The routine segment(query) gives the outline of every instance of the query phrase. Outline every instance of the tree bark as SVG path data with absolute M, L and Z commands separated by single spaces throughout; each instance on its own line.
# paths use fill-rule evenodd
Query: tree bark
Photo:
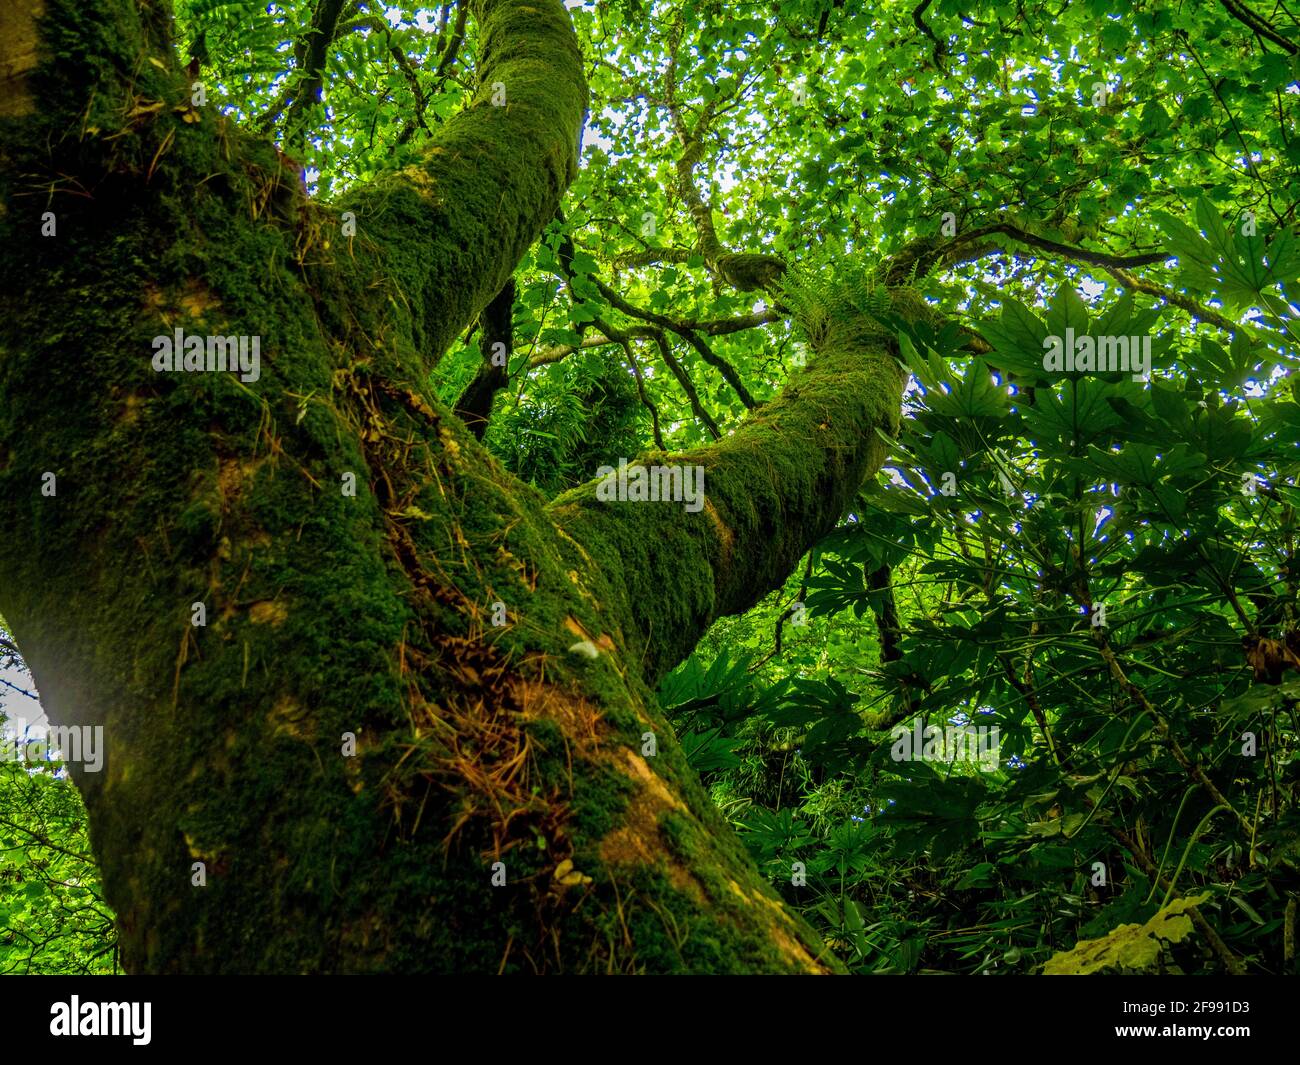
M 506 473 L 426 386 L 429 367 L 505 285 L 572 180 L 587 94 L 575 35 L 561 0 L 475 0 L 481 89 L 472 107 L 438 130 L 422 160 L 330 206 L 310 201 L 274 149 L 210 111 L 192 109 L 162 0 L 19 0 L 5 8 L 0 69 L 0 599 L 54 723 L 103 725 L 108 760 L 96 775 L 75 766 L 108 899 L 118 912 L 123 965 L 131 972 L 828 972 L 840 966 L 762 879 L 689 770 L 651 691 L 718 615 L 745 609 L 778 583 L 881 462 L 904 378 L 884 344 L 839 332 L 775 402 L 719 444 L 663 460 L 706 468 L 706 507 L 599 502 L 591 484 L 550 503 Z M 155 371 L 152 339 L 185 334 L 260 337 L 261 374 Z

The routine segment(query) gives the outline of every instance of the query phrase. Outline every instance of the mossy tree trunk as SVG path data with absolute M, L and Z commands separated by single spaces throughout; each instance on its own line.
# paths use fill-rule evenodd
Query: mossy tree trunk
M 838 966 L 763 881 L 686 766 L 650 691 L 719 614 L 744 610 L 777 585 L 883 459 L 877 431 L 896 420 L 902 375 L 879 345 L 832 341 L 776 402 L 722 443 L 668 460 L 705 466 L 707 505 L 600 503 L 590 485 L 550 503 L 508 475 L 426 387 L 429 368 L 508 280 L 572 180 L 586 96 L 576 39 L 561 0 L 475 0 L 481 97 L 436 136 L 423 160 L 329 207 L 309 201 L 274 149 L 199 107 L 170 48 L 170 14 L 163 0 L 15 0 L 0 21 L 0 598 L 54 723 L 104 725 L 108 760 L 100 774 L 77 772 L 108 897 L 119 915 L 122 958 L 128 971 L 829 971 Z M 155 372 L 152 339 L 180 328 L 188 334 L 260 337 L 261 375 Z M 508 106 L 492 106 L 493 83 L 504 84 Z M 356 236 L 343 236 L 343 211 L 355 213 Z M 643 733 L 654 732 L 658 753 L 643 756 Z

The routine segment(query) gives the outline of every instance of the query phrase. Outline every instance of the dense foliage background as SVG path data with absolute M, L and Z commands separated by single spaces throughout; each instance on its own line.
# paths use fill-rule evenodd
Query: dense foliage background
M 572 5 L 593 96 L 580 173 L 556 222 L 516 273 L 508 373 L 497 378 L 485 442 L 507 467 L 551 496 L 648 447 L 676 448 L 719 436 L 780 389 L 807 349 L 785 310 L 829 278 L 914 287 L 944 316 L 942 324 L 903 327 L 900 347 L 913 375 L 891 463 L 777 594 L 743 617 L 725 619 L 660 689 L 694 765 L 773 882 L 855 972 L 988 973 L 1093 970 L 1295 972 L 1296 899 L 1300 897 L 1298 532 L 1300 393 L 1291 374 L 1298 349 L 1300 20 L 1281 3 L 1172 5 L 1118 0 L 724 3 L 605 0 Z M 425 133 L 459 109 L 474 81 L 474 33 L 463 3 L 431 8 L 366 3 L 177 1 L 179 41 L 212 105 L 272 136 L 324 199 L 418 153 Z M 0 763 L 0 973 L 113 971 L 112 918 L 99 897 L 77 794 L 56 767 Z M 1074 334 L 1152 336 L 1153 374 L 1047 375 L 1042 340 Z M 998 726 L 999 765 L 894 761 L 890 728 L 922 723 Z M 719 278 L 717 250 L 779 255 L 792 265 L 785 304 L 773 307 Z M 435 386 L 450 405 L 489 370 L 474 334 L 439 364 Z M 310 56 L 329 14 L 322 105 L 312 103 Z M 16 649 L 3 633 L 4 676 L 22 688 Z M 1 707 L 13 718 L 32 710 L 11 685 Z M 902 276 L 882 276 L 884 261 L 913 265 Z M 1159 940 L 1139 927 L 1163 920 Z

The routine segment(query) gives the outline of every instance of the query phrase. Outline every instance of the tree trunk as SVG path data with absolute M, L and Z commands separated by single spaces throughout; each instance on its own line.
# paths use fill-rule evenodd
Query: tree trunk
M 426 386 L 429 368 L 508 280 L 572 180 L 586 96 L 576 39 L 561 0 L 475 0 L 482 90 L 474 105 L 440 131 L 423 160 L 330 206 L 311 201 L 275 149 L 189 101 L 191 89 L 170 48 L 170 12 L 161 0 L 14 0 L 0 17 L 0 608 L 11 623 L 53 723 L 103 725 L 108 759 L 99 774 L 72 768 L 86 802 L 107 896 L 119 915 L 122 961 L 129 972 L 713 971 L 820 972 L 839 968 L 803 922 L 780 905 L 693 777 L 651 692 L 718 615 L 745 609 L 778 584 L 884 458 L 878 432 L 895 423 L 903 376 L 882 343 L 840 335 L 758 416 L 715 446 L 655 461 L 705 467 L 706 506 L 597 501 L 593 483 L 550 503 L 506 473 Z M 156 371 L 154 337 L 184 335 L 259 337 L 260 373 Z M 507 106 L 492 106 L 493 83 L 505 86 Z

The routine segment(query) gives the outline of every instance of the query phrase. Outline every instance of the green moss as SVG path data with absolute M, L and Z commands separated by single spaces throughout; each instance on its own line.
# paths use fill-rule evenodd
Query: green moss
M 651 684 L 686 656 L 704 630 L 719 616 L 743 612 L 783 582 L 804 552 L 838 521 L 862 482 L 885 458 L 885 445 L 876 432 L 895 432 L 905 373 L 872 324 L 821 326 L 821 346 L 811 363 L 793 376 L 785 391 L 722 442 L 680 454 L 644 456 L 642 463 L 701 465 L 705 470 L 706 509 L 693 514 L 676 505 L 597 501 L 594 482 L 558 497 L 551 508 L 557 522 L 571 533 L 606 573 L 621 615 L 630 618 L 629 641 L 646 663 L 645 676 Z M 905 296 L 894 306 L 911 307 Z
M 330 263 L 323 248 L 337 211 L 306 202 L 270 146 L 246 138 L 211 113 L 190 124 L 166 105 L 123 123 L 130 99 L 185 100 L 181 72 L 139 61 L 164 41 L 165 26 L 140 24 L 138 4 L 49 0 L 48 52 L 82 64 L 40 74 L 41 111 L 0 126 L 0 294 L 0 600 L 55 721 L 104 723 L 109 757 L 103 774 L 80 776 L 107 895 L 120 916 L 123 962 L 130 971 L 208 972 L 581 970 L 624 965 L 650 970 L 785 969 L 762 909 L 735 907 L 717 928 L 716 906 L 672 886 L 659 869 L 634 872 L 633 945 L 622 945 L 623 883 L 600 860 L 600 845 L 648 790 L 625 769 L 648 721 L 661 740 L 652 768 L 702 827 L 673 834 L 712 892 L 760 880 L 690 772 L 647 686 L 708 620 L 751 594 L 700 515 L 648 507 L 612 522 L 581 492 L 556 509 L 506 474 L 423 386 L 428 366 L 493 293 L 551 213 L 571 174 L 585 92 L 571 29 L 559 0 L 480 3 L 484 91 L 505 83 L 509 109 L 481 100 L 431 151 L 424 169 L 356 195 L 360 236 Z M 746 539 L 775 529 L 776 476 L 794 476 L 792 453 L 757 454 L 777 437 L 816 441 L 822 402 L 841 403 L 821 473 L 793 484 L 801 508 L 852 460 L 835 457 L 886 405 L 844 399 L 830 373 L 872 373 L 847 352 L 803 383 L 813 407 L 791 400 L 715 451 L 701 453 L 717 515 Z M 260 336 L 261 378 L 253 385 L 228 374 L 155 374 L 151 339 L 178 324 L 189 333 Z M 95 197 L 55 196 L 59 238 L 39 239 L 39 182 L 75 174 Z M 594 662 L 569 654 L 576 626 L 609 647 Z M 556 885 L 555 861 L 570 850 L 590 885 Z M 491 631 L 483 619 L 492 601 L 506 602 L 512 624 Z M 536 743 L 527 772 L 509 762 L 523 737 Z M 544 694 L 562 707 L 544 721 L 526 701 Z M 797 523 L 805 533 L 835 510 L 834 499 Z M 59 474 L 57 497 L 39 494 L 45 470 Z M 506 862 L 508 885 L 490 887 L 491 863 Z M 207 887 L 190 886 L 192 862 L 206 863 Z M 194 600 L 206 603 L 207 626 L 189 625 Z M 341 756 L 343 732 L 358 736 L 357 757 Z M 356 474 L 355 498 L 339 490 L 345 472 Z M 84 140 L 63 135 L 90 116 Z
M 396 327 L 411 337 L 412 351 L 436 361 L 499 290 L 557 208 L 563 193 L 576 174 L 579 133 L 588 101 L 581 58 L 567 12 L 557 3 L 524 5 L 482 0 L 475 5 L 479 17 L 480 89 L 471 107 L 437 137 L 420 163 L 356 191 L 338 206 L 356 213 L 359 230 L 384 250 L 377 258 L 380 275 L 390 278 L 398 295 L 393 306 Z

